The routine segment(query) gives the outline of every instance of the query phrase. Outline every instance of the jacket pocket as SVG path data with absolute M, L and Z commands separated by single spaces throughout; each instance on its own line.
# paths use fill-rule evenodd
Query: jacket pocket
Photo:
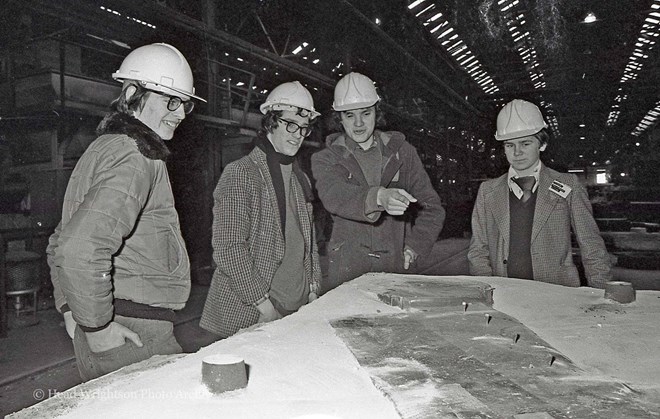
M 170 234 L 168 241 L 170 259 L 169 264 L 171 276 L 180 276 L 182 270 L 185 276 L 189 268 L 189 263 L 186 248 L 182 238 L 175 227 L 169 224 Z
M 141 272 L 147 277 L 151 276 L 177 278 L 187 275 L 189 268 L 188 258 L 185 245 L 176 227 L 168 224 L 164 226 L 159 234 L 141 236 L 141 242 L 135 247 L 138 253 L 133 260 L 135 272 Z
M 137 348 L 132 342 L 128 341 L 122 345 L 105 351 L 95 352 L 90 351 L 88 355 L 89 357 L 88 361 L 91 367 L 92 371 L 99 375 L 103 375 L 109 373 L 125 366 L 130 365 L 148 358 L 140 353 L 140 348 Z

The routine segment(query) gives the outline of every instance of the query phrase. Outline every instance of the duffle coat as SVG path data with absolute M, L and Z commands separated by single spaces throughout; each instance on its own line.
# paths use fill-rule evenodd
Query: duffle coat
M 344 134 L 336 133 L 326 137 L 326 148 L 312 155 L 312 171 L 319 197 L 327 211 L 331 214 L 333 223 L 331 237 L 327 247 L 329 261 L 327 290 L 368 272 L 403 272 L 403 256 L 404 246 L 409 246 L 422 258 L 430 252 L 443 226 L 445 211 L 435 190 L 414 147 L 406 141 L 403 134 L 395 131 L 385 132 L 377 130 L 373 133 L 382 145 L 383 166 L 380 185 L 370 187 L 357 160 L 347 146 Z M 376 204 L 376 193 L 381 188 L 402 188 L 417 199 L 402 216 L 391 216 Z
M 213 256 L 216 266 L 200 323 L 201 327 L 226 338 L 241 329 L 256 324 L 260 313 L 253 304 L 260 300 L 270 290 L 272 280 L 284 257 L 285 243 L 280 220 L 277 200 L 265 154 L 261 149 L 255 147 L 248 155 L 226 166 L 214 191 L 213 225 L 212 236 Z M 312 203 L 307 201 L 297 177 L 292 174 L 290 194 L 295 198 L 295 211 L 304 240 L 304 280 L 308 282 L 311 292 L 318 292 L 321 275 L 317 246 L 312 222 L 313 216 Z

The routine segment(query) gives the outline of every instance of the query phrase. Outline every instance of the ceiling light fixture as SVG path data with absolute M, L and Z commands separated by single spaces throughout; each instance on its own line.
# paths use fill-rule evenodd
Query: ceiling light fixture
M 644 65 L 649 56 L 649 52 L 653 49 L 657 39 L 660 35 L 660 0 L 654 0 L 648 15 L 645 19 L 633 51 L 625 68 L 619 83 L 621 84 L 618 91 L 623 93 L 623 84 L 632 82 L 636 80 Z M 621 93 L 616 96 L 606 123 L 610 127 L 617 123 L 620 112 L 618 109 L 629 96 Z M 647 124 L 642 120 L 630 134 L 634 136 L 638 136 L 653 125 Z M 653 112 L 657 112 L 659 109 L 657 103 Z
M 533 87 L 538 90 L 545 89 L 547 85 L 545 79 L 538 57 L 533 38 L 532 33 L 529 29 L 523 7 L 521 5 L 520 0 L 498 0 L 497 2 L 501 15 L 505 21 L 506 26 L 512 39 L 514 46 L 524 64 Z M 556 138 L 560 135 L 557 118 L 554 112 L 552 104 L 543 102 L 543 107 L 545 111 L 546 121 Z
M 586 23 L 587 24 L 596 22 L 598 20 L 596 16 L 593 12 L 589 11 L 582 21 L 582 23 Z
M 423 0 L 408 0 L 408 10 L 415 15 L 431 34 L 440 33 L 436 38 L 440 44 L 462 68 L 477 84 L 486 94 L 492 94 L 499 91 L 499 87 L 495 84 L 493 80 L 486 72 L 469 48 L 450 25 L 434 2 Z M 417 12 L 418 8 L 423 10 Z

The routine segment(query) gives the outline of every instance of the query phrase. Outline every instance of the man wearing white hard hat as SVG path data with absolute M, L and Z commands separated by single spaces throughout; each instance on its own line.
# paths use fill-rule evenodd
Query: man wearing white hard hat
M 380 98 L 371 79 L 359 73 L 352 72 L 342 78 L 335 87 L 333 109 L 341 132 L 328 135 L 325 148 L 312 156 L 312 169 L 319 197 L 333 220 L 332 234 L 327 247 L 329 263 L 327 280 L 323 285 L 324 292 L 368 272 L 400 272 L 423 273 L 422 268 L 433 270 L 431 252 L 444 223 L 445 212 L 415 149 L 400 132 L 375 129 L 384 123 L 379 104 Z
M 86 381 L 158 354 L 164 355 L 183 352 L 173 333 L 174 312 L 185 307 L 190 291 L 189 260 L 181 233 L 165 161 L 170 152 L 164 141 L 172 139 L 176 128 L 193 109 L 193 99 L 204 100 L 195 95 L 191 69 L 182 54 L 171 45 L 160 43 L 140 47 L 131 52 L 112 76 L 122 84 L 121 94 L 111 105 L 112 110 L 97 127 L 98 138 L 89 145 L 73 170 L 63 201 L 62 219 L 49 241 L 47 252 L 57 309 L 63 313 L 67 332 L 72 338 L 81 378 Z
M 580 286 L 580 278 L 572 256 L 571 229 L 578 243 L 588 286 L 601 288 L 611 279 L 610 260 L 592 213 L 592 208 L 585 188 L 575 175 L 558 172 L 545 166 L 540 159 L 540 153 L 547 148 L 550 136 L 546 124 L 538 107 L 531 102 L 515 99 L 504 106 L 498 115 L 495 138 L 503 143 L 505 155 L 510 165 L 508 172 L 498 178 L 483 182 L 480 186 L 472 214 L 472 237 L 468 254 L 470 274 L 481 276 L 502 276 L 534 280 L 574 287 Z
M 262 127 L 257 136 L 255 148 L 246 156 L 226 166 L 214 192 L 212 244 L 215 269 L 200 323 L 201 327 L 223 338 L 232 335 L 241 329 L 258 323 L 273 321 L 294 312 L 317 297 L 321 275 L 313 221 L 312 206 L 313 196 L 311 184 L 298 163 L 296 156 L 305 139 L 312 133 L 314 119 L 318 117 L 311 94 L 297 81 L 281 84 L 272 90 L 260 108 L 263 114 Z

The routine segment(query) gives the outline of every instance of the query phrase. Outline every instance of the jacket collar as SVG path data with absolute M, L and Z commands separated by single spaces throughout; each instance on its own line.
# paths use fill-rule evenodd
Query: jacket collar
M 539 179 L 537 193 L 537 197 L 531 238 L 532 243 L 538 235 L 549 217 L 555 209 L 558 202 L 563 199 L 549 191 L 550 186 L 559 173 L 554 171 L 543 164 L 541 164 L 539 172 Z M 509 208 L 509 198 L 508 175 L 504 174 L 497 179 L 490 193 L 492 196 L 486 201 L 486 205 L 493 207 L 492 211 L 499 226 L 504 242 L 506 248 L 509 244 L 510 223 Z
M 384 156 L 388 157 L 392 154 L 396 153 L 405 141 L 405 137 L 402 133 L 395 131 L 384 132 L 379 130 L 375 130 L 374 135 L 379 139 L 381 146 L 382 144 L 381 150 Z M 351 154 L 351 149 L 347 143 L 346 137 L 344 132 L 330 134 L 326 138 L 326 147 L 330 148 L 334 152 L 346 158 Z
M 165 143 L 154 131 L 137 119 L 127 114 L 119 112 L 113 112 L 105 116 L 98 126 L 96 131 L 98 136 L 106 134 L 115 134 L 126 135 L 133 139 L 142 155 L 152 160 L 160 160 L 165 161 L 170 152 Z
M 399 171 L 402 165 L 402 161 L 399 155 L 399 150 L 405 141 L 405 137 L 402 133 L 395 131 L 384 132 L 376 130 L 374 134 L 380 145 L 380 150 L 384 158 L 383 172 L 381 178 L 381 186 L 389 185 Z M 362 170 L 347 143 L 346 136 L 342 133 L 335 133 L 326 137 L 326 147 L 342 160 L 338 161 L 354 176 L 358 178 L 360 183 L 366 185 L 367 181 Z

